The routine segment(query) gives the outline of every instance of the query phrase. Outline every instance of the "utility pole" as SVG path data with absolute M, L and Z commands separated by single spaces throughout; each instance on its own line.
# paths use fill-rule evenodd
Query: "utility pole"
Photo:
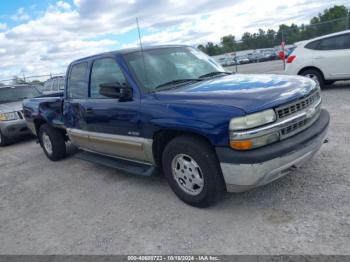
M 346 30 L 350 29 L 349 28 L 349 16 L 350 10 L 348 10 L 346 20 Z

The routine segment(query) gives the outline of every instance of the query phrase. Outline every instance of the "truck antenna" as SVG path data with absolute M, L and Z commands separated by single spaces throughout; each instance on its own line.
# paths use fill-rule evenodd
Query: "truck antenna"
M 138 30 L 139 43 L 141 51 L 143 63 L 144 71 L 144 75 L 146 85 L 148 83 L 146 69 L 146 65 L 145 60 L 143 47 L 142 42 L 140 30 L 138 17 L 136 17 L 137 30 Z

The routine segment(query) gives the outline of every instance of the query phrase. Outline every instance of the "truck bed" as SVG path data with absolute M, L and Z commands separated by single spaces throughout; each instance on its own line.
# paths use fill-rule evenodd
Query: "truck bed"
M 36 134 L 35 125 L 38 122 L 43 121 L 55 127 L 60 128 L 65 128 L 63 118 L 63 110 L 62 112 L 64 96 L 63 98 L 63 92 L 53 94 L 45 95 L 35 98 L 27 99 L 23 101 L 23 112 L 29 128 Z

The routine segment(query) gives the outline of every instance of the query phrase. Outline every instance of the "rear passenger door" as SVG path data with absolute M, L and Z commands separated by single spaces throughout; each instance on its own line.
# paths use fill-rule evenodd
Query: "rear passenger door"
M 88 149 L 91 146 L 88 135 L 88 129 L 86 121 L 87 107 L 86 105 L 88 97 L 88 84 L 89 62 L 79 62 L 81 63 L 76 63 L 70 66 L 68 75 L 66 92 L 65 97 L 63 108 L 63 112 L 65 123 L 66 128 L 67 126 L 67 132 L 71 140 L 76 146 Z
M 326 38 L 319 40 L 315 47 L 317 51 L 313 57 L 313 61 L 314 65 L 321 69 L 324 73 L 326 79 L 341 79 L 350 78 L 350 34 L 349 33 Z

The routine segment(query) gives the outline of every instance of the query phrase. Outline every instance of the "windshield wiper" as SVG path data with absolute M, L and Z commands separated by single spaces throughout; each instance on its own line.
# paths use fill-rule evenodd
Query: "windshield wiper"
M 199 78 L 204 78 L 211 77 L 223 74 L 228 75 L 233 74 L 229 72 L 215 71 L 213 72 L 212 72 L 199 76 Z
M 157 89 L 167 86 L 175 85 L 188 82 L 195 82 L 202 81 L 202 79 L 196 78 L 192 78 L 188 79 L 178 79 L 169 81 L 159 85 L 154 88 Z

